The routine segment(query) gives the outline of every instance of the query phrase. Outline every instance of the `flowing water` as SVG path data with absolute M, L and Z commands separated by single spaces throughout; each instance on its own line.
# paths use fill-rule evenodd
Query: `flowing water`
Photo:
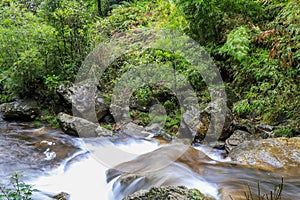
M 255 192 L 257 184 L 260 180 L 261 190 L 266 192 L 272 190 L 275 184 L 280 183 L 281 177 L 285 176 L 284 199 L 300 199 L 300 175 L 299 168 L 295 168 L 288 171 L 279 171 L 275 173 L 240 167 L 231 164 L 229 159 L 223 159 L 222 152 L 203 146 L 190 148 L 179 158 L 172 161 L 173 157 L 182 146 L 178 145 L 161 145 L 156 141 L 139 140 L 130 138 L 94 138 L 86 139 L 70 137 L 57 130 L 50 129 L 45 127 L 35 128 L 31 127 L 27 124 L 0 121 L 0 182 L 7 184 L 11 175 L 16 171 L 23 171 L 25 182 L 32 184 L 41 191 L 35 194 L 33 199 L 46 200 L 61 192 L 68 192 L 71 196 L 71 200 L 81 200 L 85 199 L 94 200 L 119 200 L 126 195 L 141 189 L 148 189 L 154 186 L 165 185 L 182 185 L 199 189 L 205 193 L 218 198 L 225 196 L 229 193 L 236 197 L 246 190 L 248 184 Z M 115 169 L 103 159 L 98 159 L 100 154 L 107 159 L 114 161 Z M 128 153 L 121 156 L 116 149 Z

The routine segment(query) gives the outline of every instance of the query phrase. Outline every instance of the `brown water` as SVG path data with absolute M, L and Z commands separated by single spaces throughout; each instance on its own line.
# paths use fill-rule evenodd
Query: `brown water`
M 38 177 L 44 174 L 51 173 L 51 170 L 59 166 L 68 158 L 80 151 L 75 140 L 67 135 L 61 133 L 60 131 L 44 127 L 34 128 L 28 124 L 0 121 L 0 178 L 2 183 L 9 178 L 13 173 L 18 171 L 22 172 L 23 171 L 29 176 L 28 179 Z
M 159 146 L 156 142 L 125 138 L 103 139 L 99 138 L 87 139 L 74 138 L 64 134 L 60 131 L 44 127 L 34 128 L 27 124 L 0 121 L 0 182 L 7 183 L 10 175 L 16 171 L 23 171 L 27 182 L 34 184 L 36 188 L 42 191 L 33 197 L 38 200 L 50 199 L 49 197 L 62 191 L 70 193 L 72 200 L 93 199 L 107 200 L 112 199 L 120 200 L 123 196 L 141 189 L 148 189 L 154 186 L 163 185 L 184 185 L 198 188 L 202 191 L 218 198 L 229 199 L 229 193 L 236 199 L 248 191 L 247 184 L 252 188 L 253 194 L 257 192 L 257 184 L 260 180 L 261 193 L 266 193 L 274 189 L 274 185 L 281 183 L 281 177 L 284 177 L 284 184 L 283 199 L 291 199 L 296 200 L 300 199 L 300 168 L 293 168 L 284 171 L 270 172 L 237 166 L 222 158 L 222 152 L 214 150 L 204 146 L 188 149 L 183 155 L 173 161 L 182 145 L 165 145 Z M 110 155 L 112 147 L 117 147 L 122 150 L 134 153 L 132 157 L 125 158 L 118 158 L 118 166 L 113 170 L 109 170 L 110 166 L 93 156 L 93 151 L 105 152 Z M 122 175 L 125 170 L 127 175 Z

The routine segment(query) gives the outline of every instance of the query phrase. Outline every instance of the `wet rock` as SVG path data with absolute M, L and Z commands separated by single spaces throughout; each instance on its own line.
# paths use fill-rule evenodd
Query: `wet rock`
M 236 130 L 227 140 L 226 138 L 225 144 L 225 148 L 227 152 L 230 152 L 233 148 L 237 146 L 243 142 L 254 138 L 255 137 L 248 132 L 240 130 Z
M 229 155 L 233 161 L 237 162 L 237 163 L 261 169 L 268 170 L 272 170 L 281 168 L 296 167 L 300 167 L 300 140 L 299 136 L 294 138 L 273 138 L 257 140 L 246 141 L 239 145 L 230 152 Z
M 220 133 L 218 140 L 224 140 L 230 136 L 232 132 L 231 131 L 231 125 L 233 120 L 233 116 L 230 110 L 227 106 L 228 105 L 223 105 L 221 101 L 213 101 L 215 102 L 211 102 L 204 110 L 202 116 L 204 113 L 204 116 L 210 116 L 210 120 L 213 126 L 213 134 L 218 133 Z M 224 121 L 224 124 L 221 123 Z
M 150 124 L 150 125 L 145 127 L 141 126 L 138 125 L 133 122 L 129 122 L 122 125 L 120 125 L 120 130 L 125 134 L 135 138 L 139 138 L 143 139 L 148 138 L 161 138 L 167 140 L 165 141 L 170 141 L 172 140 L 171 136 L 161 133 L 162 128 L 161 124 L 157 123 Z
M 69 200 L 70 199 L 70 195 L 68 193 L 62 192 L 58 194 L 54 196 L 53 195 L 53 199 L 58 200 Z
M 105 102 L 105 100 L 98 95 L 97 89 L 93 83 L 89 82 L 79 83 L 68 88 L 63 85 L 61 85 L 57 91 L 58 94 L 61 98 L 65 106 L 69 113 L 72 113 L 77 116 L 81 117 L 90 121 L 97 122 L 95 121 L 100 120 L 104 117 L 109 114 L 109 106 Z
M 121 130 L 127 135 L 128 135 L 135 138 L 146 138 L 151 135 L 151 133 L 147 131 L 146 130 L 145 128 L 136 124 L 132 122 L 129 122 L 122 126 Z
M 17 100 L 17 101 L 9 103 L 5 103 L 0 105 L 0 112 L 4 113 L 3 114 L 2 118 L 5 120 L 12 121 L 33 121 L 38 115 L 38 110 L 37 103 L 33 101 L 29 100 Z
M 61 127 L 63 131 L 67 134 L 75 136 L 86 137 L 101 137 L 114 136 L 113 132 L 109 130 L 104 128 L 97 124 L 89 121 L 82 118 L 76 117 L 63 113 L 59 113 L 58 116 L 58 120 Z
M 178 187 L 170 186 L 161 186 L 159 187 L 154 187 L 149 190 L 150 191 L 145 190 L 141 190 L 122 199 L 125 200 L 146 200 L 150 199 L 161 200 L 167 200 L 165 199 L 172 200 L 185 200 L 196 199 L 197 195 L 197 199 L 208 200 L 213 200 L 214 198 L 206 196 L 196 189 L 189 189 L 183 186 L 176 186 Z

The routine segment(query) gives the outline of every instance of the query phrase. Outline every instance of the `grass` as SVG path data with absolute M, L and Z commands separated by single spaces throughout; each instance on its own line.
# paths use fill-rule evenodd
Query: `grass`
M 282 200 L 282 193 L 284 185 L 284 181 L 282 177 L 281 182 L 279 185 L 274 186 L 274 190 L 269 192 L 270 193 L 262 194 L 261 193 L 261 189 L 259 181 L 258 184 L 258 191 L 257 196 L 254 196 L 252 190 L 248 184 L 248 194 L 246 191 L 244 194 L 244 198 L 242 199 L 249 200 Z M 231 200 L 235 200 L 231 197 L 233 196 L 230 196 Z

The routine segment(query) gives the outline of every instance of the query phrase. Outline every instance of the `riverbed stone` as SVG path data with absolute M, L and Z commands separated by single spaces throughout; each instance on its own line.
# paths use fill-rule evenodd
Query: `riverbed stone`
M 73 136 L 88 137 L 108 137 L 113 136 L 115 135 L 113 131 L 106 129 L 102 127 L 98 124 L 94 123 L 82 118 L 72 116 L 65 113 L 59 113 L 58 116 L 58 120 L 60 125 L 62 129 L 65 133 Z
M 109 107 L 103 98 L 99 96 L 98 91 L 95 85 L 91 82 L 84 82 L 75 84 L 70 87 L 66 87 L 65 85 L 60 85 L 57 91 L 57 93 L 60 97 L 69 113 L 73 112 L 72 113 L 77 116 L 95 122 L 102 119 L 104 117 L 109 114 Z
M 293 138 L 275 138 L 263 139 L 257 140 L 245 141 L 236 147 L 229 153 L 229 157 L 235 162 L 244 165 L 266 170 L 270 170 L 281 169 L 292 167 L 300 167 L 300 137 Z
M 37 104 L 35 101 L 29 100 L 18 100 L 13 102 L 1 104 L 0 107 L 0 112 L 4 113 L 3 114 L 2 117 L 4 120 L 13 121 L 33 121 L 38 115 L 38 109 Z
M 154 187 L 149 190 L 141 190 L 130 195 L 122 199 L 125 200 L 147 200 L 151 199 L 160 200 L 167 200 L 165 199 L 172 200 L 189 200 L 194 199 L 209 200 L 213 200 L 214 198 L 206 196 L 196 189 L 188 189 L 187 187 L 181 186 L 176 186 L 178 187 L 172 186 L 162 186 L 158 187 Z

